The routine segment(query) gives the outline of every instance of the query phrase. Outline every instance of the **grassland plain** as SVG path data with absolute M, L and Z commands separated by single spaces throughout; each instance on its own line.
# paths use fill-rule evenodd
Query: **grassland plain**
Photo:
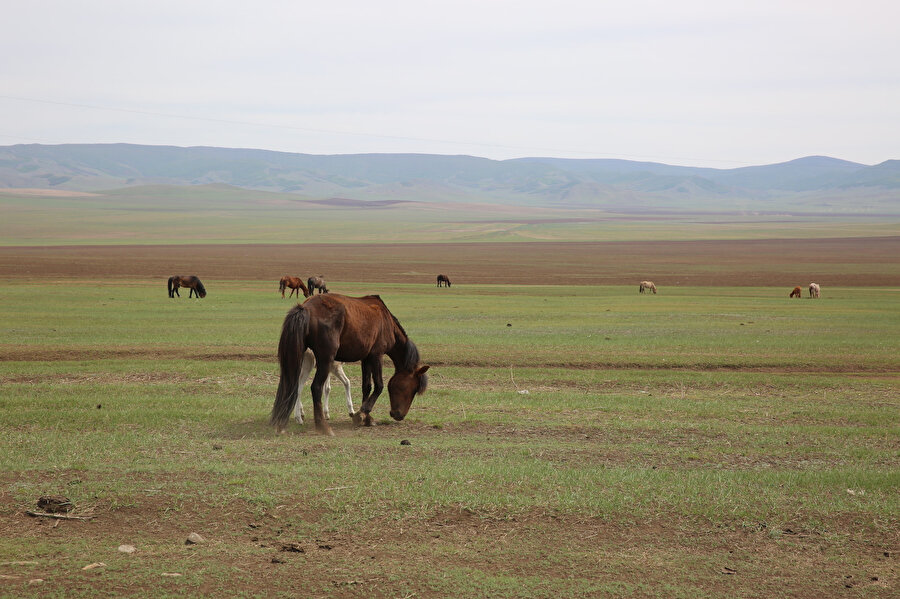
M 137 244 L 151 245 L 184 244 L 332 243 L 383 243 L 387 238 L 397 243 L 443 243 L 626 240 L 664 240 L 797 239 L 889 236 L 897 234 L 900 218 L 897 214 L 793 213 L 772 209 L 767 202 L 743 212 L 645 213 L 619 214 L 596 209 L 415 202 L 364 203 L 338 199 L 312 200 L 299 195 L 245 190 L 214 186 L 149 186 L 86 194 L 34 190 L 29 192 L 0 189 L 0 208 L 4 217 L 0 231 L 0 245 L 11 246 L 104 244 L 108 245 Z
M 377 427 L 353 429 L 336 388 L 330 413 L 337 437 L 329 440 L 295 424 L 280 438 L 265 424 L 279 376 L 274 354 L 283 315 L 292 303 L 258 280 L 210 280 L 206 300 L 168 299 L 159 283 L 135 279 L 123 284 L 82 280 L 0 282 L 0 592 L 5 596 L 86 596 L 589 597 L 598 596 L 701 597 L 841 596 L 894 597 L 898 591 L 900 532 L 900 289 L 830 287 L 822 300 L 790 300 L 782 287 L 672 287 L 655 296 L 639 296 L 633 286 L 456 285 L 448 290 L 425 285 L 331 282 L 332 289 L 352 295 L 379 292 L 415 341 L 431 369 L 431 387 L 401 424 L 386 418 L 386 396 L 376 404 Z M 88 520 L 59 522 L 24 515 L 43 494 L 65 494 Z M 359 404 L 359 368 L 349 365 L 355 400 Z M 183 544 L 192 530 L 207 538 L 200 546 Z M 116 551 L 121 543 L 136 546 L 134 555 Z

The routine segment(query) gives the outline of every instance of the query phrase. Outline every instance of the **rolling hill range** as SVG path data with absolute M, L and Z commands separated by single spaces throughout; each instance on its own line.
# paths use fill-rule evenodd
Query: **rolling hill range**
M 243 189 L 294 195 L 307 200 L 374 202 L 475 203 L 563 209 L 596 209 L 620 213 L 715 212 L 890 215 L 900 214 L 900 159 L 871 166 L 825 157 L 809 157 L 778 164 L 731 169 L 711 169 L 619 160 L 583 160 L 548 158 L 527 158 L 499 161 L 479 157 L 412 154 L 313 155 L 246 149 L 155 146 L 120 144 L 18 145 L 0 147 L 0 188 L 34 188 L 73 191 L 104 191 L 150 185 L 187 186 L 223 184 Z

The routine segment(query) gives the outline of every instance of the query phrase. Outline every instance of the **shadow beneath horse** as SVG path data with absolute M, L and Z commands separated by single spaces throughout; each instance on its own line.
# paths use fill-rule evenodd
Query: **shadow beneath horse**
M 227 423 L 213 428 L 210 432 L 210 438 L 233 441 L 246 440 L 269 440 L 273 438 L 271 425 L 268 419 L 262 418 L 257 420 L 234 422 Z M 337 435 L 343 436 L 357 433 L 363 430 L 351 418 L 345 416 L 329 422 L 330 429 Z M 323 436 L 316 428 L 314 422 L 308 422 L 304 424 L 290 427 L 284 431 L 283 436 L 314 436 L 319 439 Z M 373 428 L 387 431 L 400 426 L 400 424 L 387 418 L 383 418 L 373 422 Z

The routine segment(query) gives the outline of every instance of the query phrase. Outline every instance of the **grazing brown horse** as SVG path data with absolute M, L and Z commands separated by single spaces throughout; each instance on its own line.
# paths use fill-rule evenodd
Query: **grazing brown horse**
M 420 365 L 418 349 L 378 295 L 354 298 L 336 294 L 315 296 L 289 310 L 284 321 L 278 351 L 281 373 L 270 420 L 279 432 L 283 432 L 297 401 L 302 360 L 306 349 L 312 350 L 316 361 L 316 370 L 311 387 L 315 426 L 320 433 L 334 435 L 323 414 L 322 397 L 323 387 L 335 361 L 346 362 L 360 361 L 362 368 L 362 402 L 360 411 L 352 416 L 355 423 L 371 426 L 372 420 L 370 413 L 383 388 L 382 363 L 385 353 L 391 358 L 396 371 L 388 383 L 391 417 L 398 421 L 405 417 L 416 394 L 426 391 L 428 365 Z
M 817 299 L 820 297 L 820 286 L 816 283 L 809 283 L 809 297 Z
M 279 288 L 282 298 L 284 298 L 285 289 L 290 288 L 291 290 L 288 297 L 292 297 L 295 292 L 299 300 L 300 291 L 302 290 L 304 297 L 309 297 L 310 293 L 309 290 L 299 277 L 283 276 L 280 280 Z
M 192 275 L 190 276 L 173 276 L 168 279 L 168 296 L 173 299 L 176 295 L 180 297 L 178 290 L 181 287 L 190 288 L 189 298 L 196 294 L 198 298 L 205 298 L 207 293 L 205 287 L 197 276 Z
M 325 281 L 321 276 L 313 276 L 308 279 L 307 283 L 309 295 L 312 296 L 315 290 L 318 289 L 320 294 L 329 292 L 326 286 Z
M 802 289 L 798 286 L 791 291 L 791 292 L 789 296 L 791 298 L 801 298 L 802 294 Z
M 451 283 L 449 278 L 442 274 L 437 275 L 437 287 L 443 287 L 441 286 L 451 287 Z
M 657 293 L 657 289 L 654 283 L 650 281 L 641 281 L 639 287 L 639 293 L 644 293 L 646 289 L 652 291 L 653 295 Z

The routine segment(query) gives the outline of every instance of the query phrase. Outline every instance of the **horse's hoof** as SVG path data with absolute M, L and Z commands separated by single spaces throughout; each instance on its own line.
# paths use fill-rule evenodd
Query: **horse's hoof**
M 363 420 L 363 425 L 369 427 L 373 426 L 374 422 L 370 414 L 366 414 Z
M 359 412 L 355 412 L 357 413 L 352 413 L 351 412 L 350 417 L 352 421 L 355 426 L 361 426 L 362 424 L 362 417 L 361 417 Z
M 326 426 L 319 428 L 319 433 L 326 436 L 335 436 L 334 432 L 333 431 L 330 426 Z

